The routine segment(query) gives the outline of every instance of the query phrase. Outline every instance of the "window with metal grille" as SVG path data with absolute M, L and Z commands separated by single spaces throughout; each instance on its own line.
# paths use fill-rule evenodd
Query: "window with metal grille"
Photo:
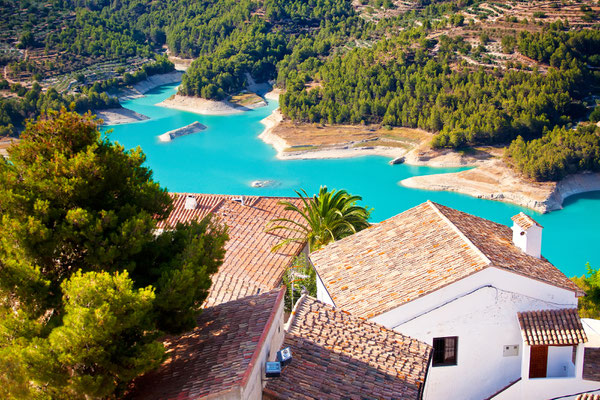
M 432 366 L 444 366 L 457 365 L 457 349 L 458 339 L 457 335 L 452 337 L 433 338 L 433 355 Z

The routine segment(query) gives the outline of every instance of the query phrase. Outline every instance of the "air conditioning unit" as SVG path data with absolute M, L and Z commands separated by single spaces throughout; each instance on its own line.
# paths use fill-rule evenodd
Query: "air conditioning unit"
M 292 356 L 291 349 L 287 347 L 277 352 L 277 359 L 281 364 L 281 366 L 284 366 L 290 363 L 292 359 Z
M 281 363 L 278 361 L 274 362 L 266 362 L 265 372 L 267 378 L 279 377 L 281 374 Z

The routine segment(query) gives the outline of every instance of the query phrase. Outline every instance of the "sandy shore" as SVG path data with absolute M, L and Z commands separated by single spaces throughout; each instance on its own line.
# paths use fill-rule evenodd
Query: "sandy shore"
M 282 138 L 278 136 L 273 133 L 273 129 L 283 120 L 283 117 L 278 107 L 267 117 L 260 121 L 266 127 L 258 137 L 266 143 L 274 147 L 278 153 L 278 157 L 288 148 L 290 147 L 288 143 Z
M 150 119 L 146 116 L 129 109 L 125 108 L 112 108 L 114 109 L 97 110 L 93 112 L 96 116 L 104 121 L 103 125 L 115 125 L 136 122 L 145 120 Z
M 306 151 L 301 150 L 297 151 L 293 151 L 293 147 L 284 152 L 278 153 L 277 158 L 282 159 L 295 160 L 324 159 L 332 159 L 349 158 L 363 156 L 370 156 L 374 155 L 388 157 L 393 159 L 404 156 L 408 151 L 405 149 L 394 147 L 372 146 L 360 146 L 356 147 L 346 146 L 341 146 L 339 147 L 333 147 L 322 149 Z
M 569 176 L 559 182 L 536 182 L 525 178 L 510 168 L 500 159 L 492 159 L 479 162 L 476 168 L 460 172 L 411 177 L 398 182 L 404 186 L 418 189 L 440 191 L 451 191 L 469 195 L 478 198 L 507 202 L 523 206 L 534 210 L 543 213 L 561 209 L 564 201 L 569 196 L 581 193 L 600 190 L 600 173 L 583 173 Z
M 3 157 L 8 158 L 8 154 L 7 149 L 14 144 L 18 144 L 20 141 L 20 139 L 14 138 L 0 138 L 0 157 Z
M 180 82 L 184 72 L 182 71 L 176 70 L 169 73 L 153 75 L 142 81 L 137 83 L 130 87 L 121 90 L 118 97 L 120 102 L 141 97 L 147 92 L 161 85 L 171 84 Z
M 264 94 L 264 98 L 268 100 L 274 100 L 279 101 L 279 97 L 283 92 L 284 91 L 278 88 L 272 88 L 270 91 Z
M 225 101 L 219 101 L 209 100 L 198 97 L 185 96 L 177 94 L 156 105 L 158 106 L 176 109 L 204 115 L 226 115 L 239 113 L 267 105 L 264 101 L 259 102 L 252 104 L 241 106 Z
M 275 109 L 270 115 L 261 121 L 265 128 L 258 137 L 266 143 L 274 147 L 277 152 L 276 157 L 280 159 L 328 159 L 347 158 L 371 155 L 385 156 L 393 159 L 402 157 L 411 149 L 410 143 L 387 139 L 380 140 L 381 129 L 376 129 L 372 127 L 362 127 L 340 126 L 315 127 L 311 125 L 295 124 L 287 121 L 282 125 L 283 117 L 279 109 Z M 265 96 L 278 96 L 278 92 L 274 91 Z
M 184 96 L 177 94 L 157 104 L 157 106 L 175 109 L 206 115 L 226 115 L 240 113 L 244 111 L 226 102 L 209 100 L 197 97 Z
M 585 173 L 569 176 L 559 182 L 536 182 L 525 178 L 506 165 L 502 159 L 502 149 L 488 148 L 465 154 L 450 150 L 437 151 L 429 149 L 425 141 L 411 150 L 406 148 L 374 146 L 356 144 L 337 146 L 298 146 L 305 147 L 294 152 L 294 146 L 282 137 L 273 132 L 282 124 L 283 117 L 278 108 L 273 113 L 261 121 L 265 127 L 259 138 L 276 149 L 278 159 L 308 159 L 343 158 L 370 155 L 378 155 L 394 158 L 402 157 L 405 164 L 435 167 L 474 167 L 466 171 L 413 177 L 400 181 L 401 185 L 412 188 L 439 191 L 453 191 L 479 198 L 507 202 L 523 206 L 543 213 L 561 209 L 565 199 L 571 195 L 593 191 L 600 191 L 600 173 Z

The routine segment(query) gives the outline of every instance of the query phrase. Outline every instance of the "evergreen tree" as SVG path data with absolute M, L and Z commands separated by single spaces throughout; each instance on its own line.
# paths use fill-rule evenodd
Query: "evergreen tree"
M 29 123 L 21 136 L 21 142 L 9 149 L 9 161 L 0 160 L 0 372 L 7 372 L 1 379 L 0 397 L 98 398 L 121 393 L 132 378 L 157 366 L 164 359 L 162 345 L 155 339 L 163 333 L 178 333 L 192 327 L 210 286 L 210 277 L 222 263 L 227 236 L 225 228 L 208 219 L 187 225 L 181 224 L 160 234 L 156 233 L 156 223 L 167 218 L 173 203 L 168 193 L 152 180 L 152 172 L 144 166 L 145 158 L 140 149 L 128 151 L 100 135 L 97 121 L 89 114 L 82 116 L 62 109 Z
M 584 276 L 570 278 L 585 292 L 585 296 L 580 298 L 578 306 L 579 314 L 583 318 L 593 318 L 597 319 L 600 318 L 600 270 L 594 268 L 588 263 L 586 266 L 587 272 Z

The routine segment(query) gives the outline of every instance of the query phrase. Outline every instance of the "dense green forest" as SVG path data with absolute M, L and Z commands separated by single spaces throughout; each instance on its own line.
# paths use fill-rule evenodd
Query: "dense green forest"
M 591 69 L 589 65 L 595 66 L 600 52 L 600 31 L 578 32 L 563 32 L 560 25 L 534 38 L 520 38 L 519 45 L 526 41 L 532 49 L 537 45 L 549 51 L 549 47 L 539 43 L 556 32 L 566 36 L 564 42 L 574 44 L 569 49 L 559 46 L 550 53 L 565 52 L 571 55 L 554 68 L 549 68 L 548 72 L 488 69 L 471 66 L 463 62 L 456 62 L 455 54 L 470 51 L 469 46 L 460 39 L 441 36 L 437 43 L 427 38 L 424 28 L 406 31 L 393 39 L 381 41 L 369 48 L 356 49 L 346 54 L 334 57 L 321 65 L 286 81 L 287 92 L 281 97 L 281 107 L 284 114 L 294 119 L 309 122 L 338 123 L 378 123 L 419 128 L 439 132 L 433 143 L 436 147 L 457 147 L 480 144 L 508 143 L 519 135 L 529 138 L 541 137 L 543 129 L 570 122 L 586 114 L 581 102 L 600 81 L 600 73 Z M 308 90 L 305 85 L 310 77 L 318 78 L 321 86 Z M 440 48 L 435 55 L 430 54 L 429 49 L 436 45 Z
M 114 97 L 109 97 L 105 92 L 99 93 L 91 90 L 86 93 L 79 95 L 62 95 L 52 88 L 43 92 L 39 84 L 34 83 L 33 87 L 29 90 L 19 84 L 14 84 L 10 86 L 10 90 L 18 96 L 6 99 L 0 103 L 0 136 L 13 135 L 17 127 L 22 125 L 26 119 L 34 118 L 41 113 L 44 113 L 50 110 L 58 110 L 64 107 L 71 108 L 79 112 L 83 113 L 89 110 L 116 107 L 120 107 L 118 100 Z M 0 81 L 0 88 L 9 86 L 6 81 Z
M 0 64 L 13 74 L 41 78 L 55 74 L 75 71 L 101 61 L 126 64 L 132 59 L 141 60 L 139 70 L 123 72 L 101 80 L 81 75 L 80 93 L 42 92 L 39 87 L 24 89 L 9 85 L 14 98 L 0 100 L 1 134 L 14 134 L 26 118 L 38 115 L 42 111 L 73 103 L 76 110 L 114 106 L 104 93 L 173 68 L 161 55 L 167 47 L 172 54 L 195 59 L 180 84 L 180 94 L 222 100 L 245 88 L 250 77 L 257 81 L 273 80 L 286 91 L 280 100 L 283 114 L 296 121 L 335 124 L 376 124 L 422 128 L 436 133 L 432 146 L 456 148 L 486 144 L 508 144 L 519 137 L 526 143 L 587 118 L 594 105 L 590 96 L 600 91 L 600 29 L 578 29 L 562 21 L 546 23 L 543 13 L 534 13 L 531 20 L 506 17 L 507 31 L 480 31 L 478 43 L 460 34 L 448 34 L 454 28 L 482 29 L 468 15 L 475 15 L 482 21 L 495 11 L 511 9 L 513 5 L 494 2 L 490 8 L 480 8 L 480 0 L 392 2 L 388 1 L 361 1 L 359 7 L 348 0 L 210 0 L 206 1 L 94 0 L 0 0 L 1 24 L 5 28 L 0 35 Z M 555 179 L 555 173 L 525 171 L 522 152 L 513 151 L 509 155 L 517 168 L 536 179 Z M 519 61 L 495 62 L 490 50 L 495 41 L 505 55 L 520 54 L 533 62 L 524 64 Z M 592 8 L 581 6 L 586 20 L 593 21 L 598 17 Z M 23 50 L 31 56 L 22 59 Z M 408 5 L 401 13 L 396 9 Z
M 146 65 L 132 75 L 127 73 L 121 78 L 115 78 L 100 82 L 96 82 L 88 87 L 84 87 L 80 93 L 60 93 L 52 87 L 43 92 L 40 85 L 36 82 L 29 89 L 17 83 L 10 84 L 5 80 L 0 80 L 0 90 L 9 90 L 14 96 L 5 98 L 0 101 L 0 136 L 6 136 L 15 135 L 19 128 L 24 127 L 25 120 L 34 118 L 50 110 L 59 110 L 64 107 L 83 113 L 93 110 L 121 107 L 117 98 L 108 95 L 107 91 L 113 90 L 123 85 L 129 85 L 145 79 L 150 75 L 168 72 L 173 70 L 173 64 L 164 57 L 159 57 L 156 62 Z
M 506 151 L 510 161 L 514 162 L 516 167 L 527 176 L 536 180 L 560 180 L 569 174 L 584 170 L 593 171 L 600 171 L 600 129 L 593 125 L 581 126 L 574 130 L 556 126 L 552 130 L 547 132 L 540 138 L 525 142 L 521 136 L 513 141 Z

